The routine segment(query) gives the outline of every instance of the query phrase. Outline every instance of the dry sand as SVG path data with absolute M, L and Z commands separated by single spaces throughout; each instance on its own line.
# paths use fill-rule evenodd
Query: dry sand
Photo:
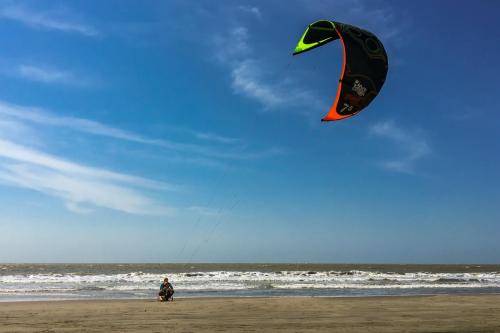
M 477 295 L 471 296 L 370 297 L 366 298 L 224 298 L 178 299 L 168 304 L 149 300 L 70 301 L 30 302 L 0 303 L 0 332 L 277 332 L 461 332 L 465 333 L 480 332 L 500 332 L 500 295 Z

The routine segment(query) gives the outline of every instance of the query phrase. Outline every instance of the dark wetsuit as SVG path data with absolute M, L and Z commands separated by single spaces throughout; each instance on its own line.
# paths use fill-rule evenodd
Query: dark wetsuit
M 163 283 L 160 285 L 160 289 L 159 296 L 166 301 L 171 300 L 174 293 L 174 291 L 173 287 L 171 283 L 167 282 L 168 283 Z

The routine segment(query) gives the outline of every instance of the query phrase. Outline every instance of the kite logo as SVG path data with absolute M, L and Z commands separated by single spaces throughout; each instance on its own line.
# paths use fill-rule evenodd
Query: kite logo
M 352 90 L 358 94 L 358 96 L 363 97 L 365 94 L 367 90 L 368 89 L 364 87 L 359 80 L 355 80 L 354 84 L 352 88 Z
M 348 104 L 349 103 L 344 103 L 343 107 L 339 112 L 339 114 L 344 114 L 344 111 L 347 110 L 349 112 L 351 112 L 353 108 L 354 107 Z

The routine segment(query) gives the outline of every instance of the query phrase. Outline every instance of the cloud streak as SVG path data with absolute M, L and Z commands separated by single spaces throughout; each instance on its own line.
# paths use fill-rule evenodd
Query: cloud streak
M 239 6 L 238 9 L 244 12 L 249 13 L 255 16 L 256 18 L 261 19 L 262 17 L 262 13 L 260 9 L 258 7 L 254 6 Z
M 225 136 L 221 135 L 211 132 L 207 132 L 199 131 L 188 128 L 176 126 L 165 126 L 170 130 L 181 133 L 189 135 L 197 139 L 221 144 L 232 145 L 240 143 L 242 141 L 238 138 Z
M 0 114 L 43 125 L 63 128 L 94 135 L 159 147 L 172 150 L 183 153 L 198 155 L 214 158 L 233 159 L 249 159 L 270 156 L 279 150 L 273 149 L 257 152 L 249 152 L 244 150 L 240 147 L 236 147 L 232 149 L 219 149 L 209 146 L 190 143 L 182 143 L 169 140 L 152 138 L 113 127 L 91 120 L 76 117 L 58 116 L 41 108 L 21 106 L 0 101 Z M 209 137 L 213 140 L 223 140 L 228 138 L 205 134 L 197 133 L 199 135 Z
M 253 152 L 244 150 L 244 146 L 227 151 L 204 146 L 153 139 L 83 118 L 58 116 L 41 108 L 21 106 L 0 101 L 0 183 L 7 185 L 36 191 L 61 200 L 67 209 L 76 213 L 88 213 L 98 208 L 105 208 L 131 214 L 150 215 L 171 215 L 180 210 L 155 201 L 147 193 L 154 191 L 183 191 L 187 188 L 151 179 L 80 164 L 44 152 L 38 148 L 28 147 L 26 143 L 35 147 L 44 146 L 42 140 L 35 140 L 41 126 L 51 126 L 84 133 L 171 149 L 176 152 L 163 156 L 167 159 L 172 158 L 176 162 L 216 167 L 227 167 L 221 159 L 255 159 L 283 153 L 279 148 Z M 222 136 L 212 133 L 198 132 L 185 129 L 180 131 L 187 133 L 200 139 L 227 145 L 240 142 L 236 139 Z M 21 139 L 25 144 L 12 142 Z
M 73 15 L 66 10 L 60 10 L 37 11 L 23 6 L 13 5 L 0 7 L 0 17 L 21 23 L 27 26 L 39 29 L 59 31 L 69 33 L 74 33 L 90 37 L 94 37 L 99 35 L 99 32 L 93 27 L 68 18 Z
M 314 110 L 326 109 L 326 105 L 321 102 L 317 96 L 312 92 L 301 88 L 292 82 L 285 80 L 279 83 L 267 82 L 261 69 L 262 68 L 257 61 L 251 59 L 247 59 L 234 66 L 231 73 L 232 79 L 232 86 L 235 92 L 246 96 L 260 102 L 266 111 L 277 109 L 287 109 L 292 108 L 296 112 L 308 115 Z
M 138 177 L 130 176 L 101 169 L 92 168 L 73 163 L 33 150 L 24 147 L 5 140 L 0 139 L 0 157 L 3 157 L 44 167 L 72 174 L 104 180 L 110 180 L 153 189 L 170 190 L 174 190 L 175 186 Z
M 14 74 L 19 77 L 30 81 L 39 82 L 47 84 L 59 84 L 75 86 L 87 86 L 91 85 L 91 81 L 83 76 L 82 75 L 78 75 L 72 72 L 65 70 L 25 64 L 20 64 L 17 68 Z
M 326 103 L 322 103 L 318 97 L 313 92 L 300 87 L 292 78 L 283 78 L 279 81 L 275 80 L 271 70 L 264 63 L 253 56 L 253 49 L 249 43 L 250 35 L 247 28 L 241 25 L 236 25 L 225 35 L 216 35 L 213 40 L 216 46 L 216 50 L 215 57 L 219 63 L 225 66 L 230 70 L 231 80 L 231 86 L 236 94 L 243 95 L 260 103 L 266 111 L 281 109 L 291 109 L 304 114 L 308 114 L 312 110 L 326 108 Z M 232 46 L 230 48 L 226 47 L 228 43 Z
M 197 138 L 202 140 L 206 140 L 219 143 L 226 144 L 235 144 L 239 142 L 240 140 L 236 138 L 232 138 L 219 135 L 214 133 L 204 132 L 199 132 L 191 131 L 192 134 Z
M 252 60 L 243 60 L 233 67 L 231 72 L 232 80 L 232 86 L 235 92 L 245 95 L 258 101 L 267 109 L 274 108 L 285 103 L 285 97 L 280 94 L 276 87 L 266 83 L 259 77 L 260 71 L 256 62 Z
M 419 131 L 411 131 L 401 128 L 392 121 L 385 121 L 374 124 L 370 129 L 371 134 L 388 140 L 397 146 L 403 154 L 398 159 L 394 159 L 382 162 L 381 166 L 387 170 L 397 172 L 409 174 L 414 174 L 416 163 L 427 156 L 431 153 L 431 149 L 427 141 Z
M 167 190 L 176 190 L 175 186 L 157 181 L 102 169 L 90 167 L 70 162 L 60 158 L 4 140 L 0 139 L 0 160 L 4 161 L 0 166 L 0 181 L 7 185 L 30 189 L 58 198 L 64 201 L 67 208 L 80 213 L 96 207 L 111 209 L 127 213 L 149 215 L 167 215 L 173 213 L 173 209 L 158 203 L 148 197 L 138 189 Z

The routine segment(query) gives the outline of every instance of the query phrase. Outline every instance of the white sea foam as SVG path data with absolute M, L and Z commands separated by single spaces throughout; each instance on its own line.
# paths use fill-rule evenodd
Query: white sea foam
M 222 271 L 178 273 L 169 274 L 169 278 L 178 292 L 233 291 L 280 289 L 285 290 L 321 290 L 328 289 L 351 290 L 423 289 L 500 288 L 500 273 L 496 272 L 464 273 L 430 273 L 426 272 L 404 273 L 388 273 L 354 270 L 341 272 L 337 271 L 324 272 L 302 271 L 262 272 Z M 128 292 L 145 294 L 154 292 L 165 275 L 140 272 L 131 272 L 119 274 L 96 274 L 92 275 L 72 274 L 38 274 L 16 275 L 0 275 L 0 294 L 59 294 L 63 293 L 90 294 L 97 294 L 101 292 Z

